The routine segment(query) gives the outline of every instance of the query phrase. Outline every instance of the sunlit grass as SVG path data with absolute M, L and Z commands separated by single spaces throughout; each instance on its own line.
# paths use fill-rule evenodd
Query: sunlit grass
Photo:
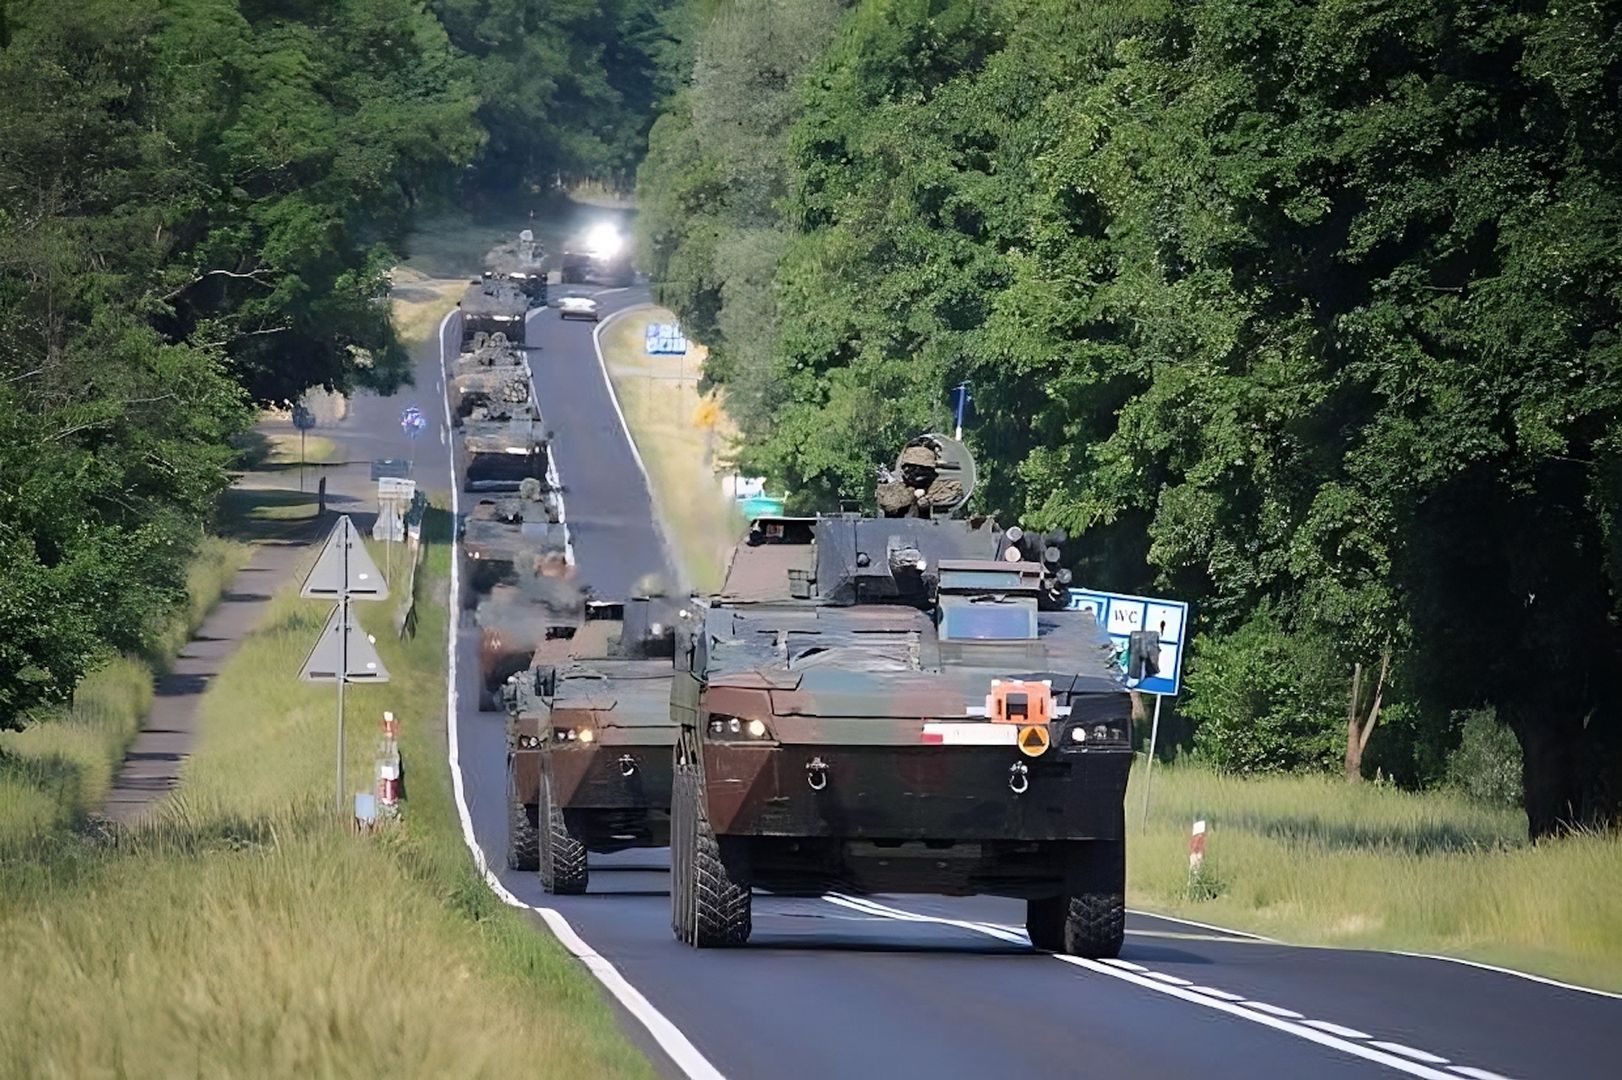
M 478 877 L 462 843 L 444 753 L 444 677 L 449 524 L 440 511 L 429 518 L 417 635 L 402 643 L 393 632 L 393 601 L 355 605 L 392 676 L 389 684 L 349 690 L 348 787 L 370 789 L 382 710 L 401 719 L 407 800 L 403 822 L 363 836 L 340 826 L 334 807 L 334 687 L 299 683 L 297 671 L 331 605 L 297 599 L 295 584 L 282 589 L 266 621 L 223 666 L 202 703 L 202 735 L 176 795 L 152 821 L 106 844 L 55 833 L 27 857 L 0 862 L 0 1075 L 408 1076 L 412 1077 L 647 1076 L 650 1068 L 623 1038 L 589 977 L 556 943 L 494 897 Z
M 1149 828 L 1141 829 L 1141 762 L 1128 794 L 1129 903 L 1302 943 L 1446 953 L 1521 968 L 1604 988 L 1622 987 L 1622 836 L 1583 835 L 1529 845 L 1523 813 L 1487 806 L 1445 791 L 1418 793 L 1318 776 L 1236 778 L 1191 767 L 1155 768 Z M 1196 818 L 1208 821 L 1206 866 L 1218 895 L 1206 900 L 1190 899 L 1187 853 L 1190 826 Z
M 656 508 L 669 532 L 690 586 L 700 591 L 712 591 L 720 586 L 728 554 L 746 526 L 742 515 L 721 488 L 716 465 L 728 454 L 734 431 L 714 397 L 702 399 L 696 390 L 700 361 L 696 356 L 647 356 L 644 335 L 649 322 L 676 322 L 674 314 L 662 308 L 644 308 L 613 319 L 600 334 L 604 357 L 633 438 L 649 472 Z M 700 425 L 705 411 L 717 420 L 713 432 Z

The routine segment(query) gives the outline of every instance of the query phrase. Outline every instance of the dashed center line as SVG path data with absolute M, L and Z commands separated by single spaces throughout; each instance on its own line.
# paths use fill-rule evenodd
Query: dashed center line
M 1431 1064 L 1447 1064 L 1449 1059 L 1396 1042 L 1375 1040 L 1371 1042 L 1371 1045 L 1424 1062 Z
M 1328 1021 L 1304 1018 L 1302 1013 L 1187 980 L 1120 959 L 1091 960 L 1062 954 L 1052 954 L 1054 959 L 1247 1020 L 1411 1075 L 1436 1080 L 1455 1080 L 1460 1076 L 1475 1080 L 1508 1080 L 1499 1074 L 1467 1066 L 1452 1065 L 1448 1058 L 1393 1041 L 1377 1040 L 1367 1032 Z M 840 906 L 901 921 L 925 922 L 956 927 L 1008 941 L 1028 944 L 1028 936 L 1010 927 L 920 914 L 859 897 L 831 894 L 823 899 Z

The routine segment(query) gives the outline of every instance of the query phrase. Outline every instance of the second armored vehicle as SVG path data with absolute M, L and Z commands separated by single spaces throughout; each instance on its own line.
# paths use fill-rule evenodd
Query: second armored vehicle
M 1124 933 L 1124 792 L 1132 758 L 1129 697 L 1107 638 L 1086 611 L 1070 611 L 1055 541 L 981 519 L 952 518 L 973 488 L 973 461 L 956 441 L 932 434 L 910 444 L 877 493 L 885 515 L 760 519 L 733 557 L 720 594 L 694 603 L 679 627 L 670 708 L 680 724 L 672 799 L 672 927 L 678 939 L 698 947 L 741 945 L 752 933 L 752 888 L 805 896 L 831 891 L 1001 895 L 1024 900 L 1029 938 L 1039 948 L 1092 957 L 1116 956 Z
M 482 277 L 470 283 L 458 305 L 462 313 L 462 349 L 468 349 L 477 334 L 504 334 L 508 342 L 520 347 L 524 345 L 526 315 L 530 307 L 529 299 L 519 285 L 502 275 L 486 272 Z
M 672 614 L 662 600 L 637 597 L 626 603 L 587 601 L 579 623 L 554 621 L 546 627 L 528 670 L 510 678 L 504 693 L 509 714 L 508 781 L 510 819 L 508 865 L 539 871 L 543 888 L 554 893 L 584 893 L 588 879 L 588 853 L 608 853 L 634 847 L 661 847 L 668 843 L 672 748 L 676 731 L 668 710 L 673 647 Z

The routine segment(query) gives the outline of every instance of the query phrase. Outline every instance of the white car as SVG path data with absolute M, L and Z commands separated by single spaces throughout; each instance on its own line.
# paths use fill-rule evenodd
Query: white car
M 559 302 L 560 319 L 578 318 L 587 319 L 595 322 L 599 320 L 598 305 L 594 298 L 580 296 L 562 297 Z

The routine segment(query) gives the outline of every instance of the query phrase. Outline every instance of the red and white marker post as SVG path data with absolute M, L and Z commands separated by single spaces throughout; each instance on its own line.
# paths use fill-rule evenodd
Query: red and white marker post
M 1189 846 L 1189 870 L 1191 879 L 1197 879 L 1202 868 L 1205 854 L 1206 823 L 1203 819 L 1193 822 Z

